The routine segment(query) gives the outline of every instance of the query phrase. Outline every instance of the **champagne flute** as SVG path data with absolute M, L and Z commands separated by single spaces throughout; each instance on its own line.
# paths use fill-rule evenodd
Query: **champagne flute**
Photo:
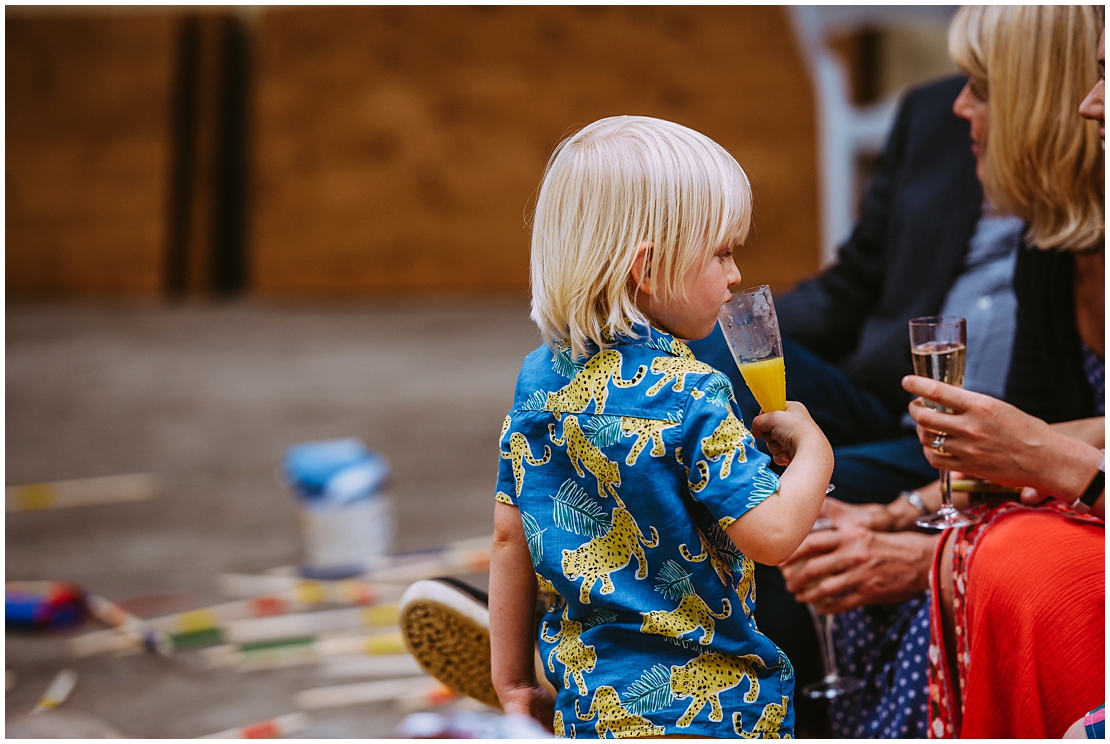
M 730 300 L 720 308 L 718 320 L 727 344 L 747 385 L 764 412 L 786 409 L 785 370 L 780 331 L 771 293 L 767 284 L 754 288 L 735 292 Z M 831 699 L 857 690 L 865 684 L 860 680 L 840 675 L 837 668 L 832 638 L 833 617 L 819 612 L 814 605 L 808 604 L 809 609 L 815 623 L 826 673 L 823 679 L 804 688 L 801 693 L 815 699 L 820 698 Z M 831 520 L 822 518 L 816 521 L 811 531 L 832 529 Z M 835 488 L 831 483 L 826 490 L 826 495 Z
M 761 286 L 732 293 L 732 298 L 719 309 L 718 321 L 730 351 L 747 385 L 764 412 L 786 410 L 785 371 L 780 331 L 770 289 L 766 284 Z
M 831 699 L 857 691 L 864 686 L 864 681 L 851 677 L 841 675 L 838 670 L 832 633 L 834 618 L 831 614 L 821 613 L 815 605 L 807 604 L 815 625 L 826 674 L 821 680 L 808 685 L 801 690 L 802 694 L 812 699 Z M 811 532 L 833 529 L 833 523 L 825 518 L 819 518 L 814 523 Z
M 909 320 L 910 345 L 915 374 L 959 387 L 963 386 L 966 363 L 966 320 L 961 316 L 924 316 Z M 978 521 L 976 517 L 964 514 L 953 507 L 950 470 L 939 469 L 942 499 L 942 505 L 937 512 L 920 518 L 915 522 L 920 527 L 932 530 L 941 530 L 969 525 Z M 943 445 L 946 433 L 938 432 L 933 446 L 936 451 L 943 454 Z M 949 409 L 922 398 L 925 406 L 951 414 Z

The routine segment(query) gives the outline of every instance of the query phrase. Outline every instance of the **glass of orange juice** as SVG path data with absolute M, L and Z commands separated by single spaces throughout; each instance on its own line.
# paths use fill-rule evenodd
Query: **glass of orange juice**
M 726 341 L 744 379 L 763 411 L 780 411 L 786 409 L 785 371 L 780 331 L 770 289 L 766 284 L 758 287 L 735 292 L 730 300 L 721 307 L 718 314 L 718 321 Z

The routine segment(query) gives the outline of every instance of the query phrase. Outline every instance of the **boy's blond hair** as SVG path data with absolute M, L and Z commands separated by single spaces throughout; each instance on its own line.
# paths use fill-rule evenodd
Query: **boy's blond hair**
M 543 178 L 534 215 L 531 254 L 532 317 L 548 346 L 568 341 L 575 357 L 587 354 L 588 341 L 600 349 L 610 344 L 614 335 L 634 335 L 633 326 L 646 326 L 649 321 L 635 304 L 636 288 L 631 281 L 633 260 L 640 245 L 649 243 L 648 273 L 656 279 L 657 297 L 664 302 L 683 297 L 682 279 L 691 268 L 704 267 L 720 246 L 742 244 L 748 235 L 753 208 L 749 180 L 734 158 L 708 137 L 673 122 L 641 116 L 617 116 L 596 121 L 560 143 L 551 156 Z
M 1039 248 L 1082 250 L 1102 243 L 1104 218 L 1104 159 L 1095 123 L 1082 120 L 1078 112 L 1080 103 L 1098 78 L 1097 43 L 1102 27 L 1102 11 L 1097 6 L 964 6 L 950 24 L 948 41 L 950 57 L 968 74 L 984 94 L 989 106 L 986 141 L 984 191 L 998 209 L 1016 215 L 1028 223 L 1028 242 Z

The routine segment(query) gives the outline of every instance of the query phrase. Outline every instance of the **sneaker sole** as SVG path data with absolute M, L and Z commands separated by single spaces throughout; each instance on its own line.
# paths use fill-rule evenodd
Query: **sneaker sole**
M 405 591 L 399 602 L 401 608 L 399 622 L 402 635 L 411 654 L 427 673 L 457 693 L 475 699 L 500 711 L 501 706 L 493 686 L 491 670 L 488 599 L 484 593 L 450 578 L 438 578 L 416 582 Z

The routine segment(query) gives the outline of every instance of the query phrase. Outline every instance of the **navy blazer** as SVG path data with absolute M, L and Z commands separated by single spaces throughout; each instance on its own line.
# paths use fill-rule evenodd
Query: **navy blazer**
M 908 333 L 908 319 L 938 313 L 952 284 L 961 272 L 963 259 L 981 213 L 983 193 L 975 172 L 968 122 L 955 116 L 951 108 L 966 78 L 952 77 L 911 90 L 904 98 L 890 136 L 863 199 L 860 218 L 848 240 L 840 247 L 837 264 L 774 299 L 782 331 L 821 357 L 841 368 L 856 384 L 872 393 L 899 418 L 911 398 L 900 386 L 901 377 L 912 372 Z

